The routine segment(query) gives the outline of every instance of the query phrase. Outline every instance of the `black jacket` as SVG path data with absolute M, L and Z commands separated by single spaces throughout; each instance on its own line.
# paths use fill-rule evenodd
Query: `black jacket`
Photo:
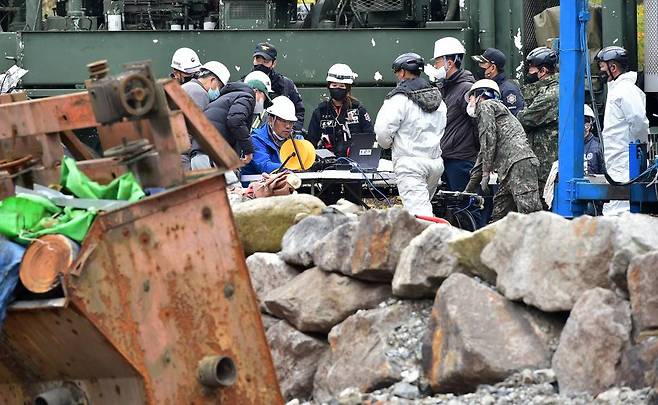
M 591 133 L 585 137 L 584 152 L 584 157 L 587 164 L 589 174 L 604 174 L 604 161 L 601 149 L 600 144 L 599 138 L 595 135 Z
M 468 103 L 464 97 L 471 87 L 475 80 L 472 74 L 467 70 L 463 70 L 454 74 L 451 78 L 444 81 L 441 91 L 445 103 L 447 107 L 447 122 L 445 132 L 441 140 L 442 158 L 472 161 L 476 160 L 480 148 L 478 132 L 474 119 L 467 114 L 466 109 Z
M 510 80 L 507 80 L 504 73 L 500 73 L 493 79 L 498 85 L 501 93 L 502 101 L 508 108 L 512 114 L 516 116 L 525 106 L 525 101 L 518 86 Z
M 247 85 L 241 82 L 230 82 L 220 90 L 220 97 L 208 105 L 205 110 L 204 114 L 220 133 L 224 138 L 234 149 L 238 155 L 253 153 L 253 147 L 250 136 L 251 126 L 255 104 L 255 98 L 254 91 Z M 200 145 L 195 141 L 193 141 L 191 155 L 192 157 L 201 151 Z
M 301 96 L 292 80 L 275 71 L 272 71 L 269 76 L 271 81 L 274 97 L 283 95 L 289 98 L 295 106 L 297 121 L 292 128 L 297 131 L 301 131 L 303 127 L 304 123 L 305 108 Z
M 308 127 L 308 132 L 306 137 L 314 146 L 330 150 L 337 156 L 347 156 L 348 149 L 352 142 L 352 136 L 365 133 L 374 133 L 374 128 L 369 115 L 365 108 L 360 104 L 358 100 L 353 101 L 350 109 L 344 103 L 338 115 L 330 99 L 320 103 L 314 111 Z M 349 132 L 344 130 L 344 125 L 346 125 Z

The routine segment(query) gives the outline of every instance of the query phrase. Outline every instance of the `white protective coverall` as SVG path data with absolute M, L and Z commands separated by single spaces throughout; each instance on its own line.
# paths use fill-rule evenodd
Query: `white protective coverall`
M 649 123 L 646 114 L 646 97 L 642 90 L 635 85 L 637 78 L 637 72 L 627 72 L 618 76 L 616 80 L 608 83 L 608 89 L 602 135 L 604 147 L 604 157 L 607 171 L 613 180 L 620 182 L 629 181 L 629 144 L 636 140 L 646 142 L 648 138 Z M 624 212 L 628 212 L 630 208 L 629 201 L 612 201 L 603 205 L 603 215 L 619 215 Z
M 440 140 L 443 135 L 446 124 L 447 107 L 442 100 L 438 109 L 430 113 L 424 111 L 404 94 L 397 94 L 385 100 L 378 114 L 374 127 L 378 144 L 385 149 L 392 148 L 392 157 L 397 186 L 404 207 L 413 215 L 434 216 L 430 202 L 435 192 L 444 169 L 441 157 Z

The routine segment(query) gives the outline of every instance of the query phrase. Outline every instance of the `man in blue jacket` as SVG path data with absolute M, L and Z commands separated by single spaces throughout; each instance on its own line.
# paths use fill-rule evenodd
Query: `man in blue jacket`
M 293 135 L 293 127 L 297 119 L 295 112 L 295 106 L 291 100 L 284 96 L 278 96 L 272 100 L 272 105 L 266 110 L 268 114 L 267 120 L 267 124 L 256 129 L 252 132 L 253 156 L 252 161 L 241 169 L 241 175 L 248 175 L 269 173 L 279 168 L 282 163 L 279 157 L 279 151 L 284 142 Z

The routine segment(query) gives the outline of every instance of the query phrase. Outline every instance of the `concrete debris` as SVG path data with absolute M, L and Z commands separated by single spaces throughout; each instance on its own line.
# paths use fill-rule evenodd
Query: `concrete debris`
M 282 393 L 285 400 L 310 398 L 312 394 L 314 376 L 317 369 L 318 361 L 329 348 L 328 344 L 323 340 L 305 334 L 296 330 L 285 321 L 280 321 L 268 329 L 266 334 Z
M 402 250 L 392 283 L 393 292 L 396 296 L 406 298 L 433 298 L 441 283 L 453 273 L 459 270 L 457 259 L 450 251 L 446 251 L 448 240 L 469 233 L 451 226 L 442 224 L 434 224 L 412 239 L 408 246 Z
M 585 216 L 571 221 L 549 212 L 543 211 L 524 216 L 516 214 L 507 221 L 492 240 L 484 249 L 481 256 L 482 262 L 497 273 L 496 287 L 510 300 L 519 300 L 547 312 L 568 311 L 584 291 L 595 287 L 612 288 L 612 283 L 608 276 L 608 268 L 613 254 L 612 239 L 616 229 L 615 220 L 603 217 L 595 218 Z
M 560 320 L 508 300 L 494 290 L 463 274 L 454 274 L 445 281 L 437 292 L 427 334 L 423 343 L 423 367 L 433 392 L 451 393 L 462 393 L 474 391 L 478 385 L 495 383 L 524 368 L 542 369 L 550 366 L 552 352 L 550 347 L 552 341 L 557 340 L 562 326 Z
M 391 296 L 390 286 L 382 284 L 370 284 L 333 273 L 328 273 L 315 268 L 305 271 L 286 284 L 268 293 L 263 301 L 267 311 L 275 316 L 286 320 L 302 332 L 311 332 L 328 333 L 333 327 L 358 310 L 363 309 L 373 308 Z
M 337 227 L 350 221 L 350 218 L 341 213 L 335 213 L 329 212 L 322 215 L 315 215 L 306 217 L 287 230 L 282 239 L 282 247 L 281 256 L 286 262 L 290 264 L 307 268 L 313 266 L 313 253 L 316 243 L 332 231 Z
M 557 375 L 560 392 L 569 394 L 583 391 L 596 395 L 614 386 L 617 380 L 623 351 L 629 345 L 631 328 L 631 313 L 629 303 L 621 299 L 611 291 L 599 288 L 586 291 L 576 302 L 560 338 L 559 344 L 553 359 L 553 368 Z
M 245 253 L 249 255 L 256 252 L 268 252 L 275 253 L 281 251 L 281 241 L 284 234 L 295 222 L 296 215 L 301 213 L 310 214 L 319 214 L 326 205 L 316 197 L 305 194 L 294 194 L 292 195 L 253 199 L 233 206 L 232 210 Z

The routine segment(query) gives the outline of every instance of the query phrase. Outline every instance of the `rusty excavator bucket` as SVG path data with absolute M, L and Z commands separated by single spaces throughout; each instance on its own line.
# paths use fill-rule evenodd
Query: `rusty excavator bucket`
M 279 404 L 283 403 L 237 231 L 229 205 L 224 177 L 220 172 L 189 182 L 168 166 L 179 153 L 172 132 L 183 126 L 194 136 L 203 137 L 216 162 L 231 170 L 239 159 L 175 82 L 155 82 L 145 74 L 146 97 L 155 96 L 153 107 L 158 113 L 139 112 L 132 122 L 108 123 L 115 118 L 93 122 L 105 140 L 122 135 L 128 127 L 153 145 L 141 165 L 131 167 L 138 177 L 155 183 L 162 177 L 166 190 L 135 203 L 98 214 L 69 270 L 59 274 L 59 294 L 16 301 L 10 307 L 0 333 L 0 404 L 241 404 Z M 66 98 L 57 102 L 48 99 L 13 102 L 0 105 L 0 117 L 14 116 L 14 120 L 27 119 L 37 113 L 42 117 L 32 125 L 0 123 L 0 140 L 37 136 L 44 156 L 34 168 L 35 176 L 53 177 L 47 159 L 51 135 L 90 126 L 89 117 L 72 111 L 94 110 L 96 119 L 103 104 L 94 104 L 93 96 L 70 95 L 75 105 L 71 111 L 62 111 Z M 80 162 L 87 175 L 98 178 L 126 170 L 129 162 L 116 158 Z M 128 104 L 135 110 L 147 103 Z M 158 177 L 158 172 L 170 170 L 166 176 Z M 145 97 L 137 91 L 132 97 Z

